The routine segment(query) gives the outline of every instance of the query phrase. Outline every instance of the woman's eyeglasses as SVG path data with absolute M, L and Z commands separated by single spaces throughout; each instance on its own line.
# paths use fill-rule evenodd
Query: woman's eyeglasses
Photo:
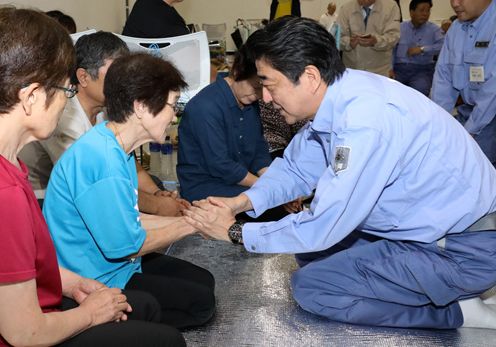
M 177 103 L 172 104 L 167 102 L 166 101 L 166 105 L 170 106 L 176 114 L 180 111 L 180 107 L 177 104 Z
M 71 84 L 69 87 L 55 86 L 53 88 L 64 91 L 65 96 L 68 98 L 72 98 L 77 94 L 78 90 L 77 91 L 77 86 Z

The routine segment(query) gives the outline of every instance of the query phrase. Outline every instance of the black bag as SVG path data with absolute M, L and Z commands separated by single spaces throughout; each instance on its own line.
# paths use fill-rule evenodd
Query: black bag
M 236 28 L 234 32 L 231 33 L 231 37 L 236 46 L 237 49 L 241 49 L 240 48 L 243 44 L 243 40 L 239 28 Z

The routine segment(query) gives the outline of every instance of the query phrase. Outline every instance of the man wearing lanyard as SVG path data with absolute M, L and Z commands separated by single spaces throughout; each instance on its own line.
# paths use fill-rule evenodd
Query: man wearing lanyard
M 268 169 L 249 190 L 234 198 L 211 198 L 197 202 L 185 213 L 187 220 L 207 237 L 244 244 L 247 251 L 261 253 L 295 253 L 301 267 L 292 277 L 293 296 L 303 309 L 333 320 L 350 323 L 383 326 L 450 329 L 462 327 L 496 328 L 496 311 L 493 297 L 480 299 L 480 295 L 496 284 L 496 183 L 496 171 L 470 136 L 452 116 L 423 95 L 393 80 L 365 72 L 345 69 L 329 33 L 314 20 L 287 17 L 270 23 L 252 45 L 259 76 L 263 82 L 263 101 L 273 103 L 289 123 L 304 119 L 311 120 L 292 140 L 282 158 L 275 159 Z M 243 224 L 234 220 L 233 213 L 248 211 L 255 216 L 270 208 L 309 194 L 315 189 L 315 196 L 309 208 L 275 222 Z
M 459 120 L 463 123 L 466 130 L 472 135 L 491 162 L 496 166 L 496 24 L 496 3 L 491 0 L 451 0 L 451 4 L 459 19 L 453 23 L 445 38 L 445 42 L 437 63 L 433 82 L 432 99 L 446 110 L 451 111 L 455 106 L 457 100 L 460 95 L 463 103 L 457 107 Z

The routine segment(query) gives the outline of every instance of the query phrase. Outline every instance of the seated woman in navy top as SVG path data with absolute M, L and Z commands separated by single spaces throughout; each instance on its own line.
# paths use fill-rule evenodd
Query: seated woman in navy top
M 267 144 L 263 136 L 258 101 L 261 97 L 262 90 L 256 72 L 256 66 L 245 45 L 238 51 L 229 76 L 224 78 L 219 77 L 215 82 L 206 87 L 188 102 L 179 126 L 179 147 L 177 171 L 180 184 L 182 197 L 190 201 L 203 199 L 209 196 L 234 197 L 246 190 L 255 183 L 259 176 L 264 172 L 271 162 Z

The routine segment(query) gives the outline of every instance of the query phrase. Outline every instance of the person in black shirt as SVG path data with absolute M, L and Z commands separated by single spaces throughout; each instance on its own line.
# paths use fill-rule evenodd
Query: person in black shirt
M 301 17 L 301 11 L 300 0 L 292 0 L 291 9 L 291 15 Z M 277 0 L 272 0 L 270 8 L 270 21 L 276 19 L 275 17 L 278 5 L 279 5 L 279 1 Z
M 122 34 L 127 36 L 143 38 L 160 38 L 184 35 L 190 33 L 183 18 L 172 6 L 176 3 L 184 1 L 182 0 L 137 0 L 125 24 Z

